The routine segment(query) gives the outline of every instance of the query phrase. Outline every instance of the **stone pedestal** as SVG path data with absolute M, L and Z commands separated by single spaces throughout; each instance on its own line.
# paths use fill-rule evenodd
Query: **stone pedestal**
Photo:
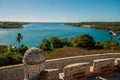
M 24 80 L 40 80 L 40 78 L 41 80 L 40 73 L 45 70 L 45 58 L 42 54 L 42 50 L 41 50 L 37 48 L 32 48 L 28 50 L 25 52 L 25 54 L 23 60 L 24 68 L 25 76 Z

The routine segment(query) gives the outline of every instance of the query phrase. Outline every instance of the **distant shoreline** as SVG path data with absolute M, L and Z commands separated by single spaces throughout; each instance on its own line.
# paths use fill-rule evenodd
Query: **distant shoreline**
M 65 25 L 69 25 L 73 26 L 82 27 L 92 28 L 106 30 L 119 31 L 120 31 L 120 22 L 82 22 L 78 23 L 65 23 Z
M 8 29 L 19 28 L 23 28 L 23 25 L 28 24 L 30 23 L 24 22 L 0 22 L 0 28 L 4 29 Z

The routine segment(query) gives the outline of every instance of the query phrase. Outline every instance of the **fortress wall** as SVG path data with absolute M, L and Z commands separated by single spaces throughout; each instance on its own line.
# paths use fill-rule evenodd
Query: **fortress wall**
M 95 60 L 93 61 L 94 65 L 93 63 L 94 67 L 94 73 L 102 73 L 101 70 L 102 67 L 104 67 L 108 66 L 112 68 L 113 69 L 114 69 L 115 61 L 115 59 L 113 58 L 107 58 L 105 59 L 101 59 Z
M 70 64 L 78 63 L 85 62 L 90 62 L 90 65 L 93 65 L 93 60 L 99 59 L 112 58 L 120 58 L 120 53 L 109 53 L 105 54 L 97 54 L 91 55 L 77 56 L 72 57 L 60 58 L 48 60 L 46 62 L 46 68 L 48 69 L 55 68 L 59 68 L 60 72 L 62 72 L 64 67 Z
M 78 63 L 85 62 L 90 62 L 90 65 L 93 65 L 93 60 L 99 59 L 110 58 L 120 58 L 120 53 L 108 53 L 106 54 L 98 54 L 90 55 L 78 56 L 72 57 L 60 58 L 48 60 L 47 59 L 45 63 L 46 65 L 46 69 L 50 69 L 59 68 L 60 72 L 62 72 L 64 67 L 70 64 Z M 24 76 L 24 69 L 23 64 L 18 64 L 20 65 L 14 65 L 2 67 L 0 67 L 0 80 L 23 80 Z
M 90 74 L 90 64 L 87 62 L 83 63 L 79 63 L 71 64 L 65 67 L 64 68 L 64 79 L 67 80 L 74 80 L 74 76 L 72 75 L 77 74 L 84 72 L 85 72 L 85 76 L 86 75 Z
M 10 66 L 0 67 L 0 80 L 23 80 L 24 78 L 24 69 L 23 64 L 17 64 L 19 65 L 14 65 Z

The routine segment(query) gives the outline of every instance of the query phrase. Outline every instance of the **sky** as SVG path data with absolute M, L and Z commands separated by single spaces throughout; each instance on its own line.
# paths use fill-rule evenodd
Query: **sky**
M 0 21 L 13 21 L 30 22 L 84 22 L 101 21 L 107 21 L 105 22 L 114 21 L 120 21 L 120 0 L 0 0 Z

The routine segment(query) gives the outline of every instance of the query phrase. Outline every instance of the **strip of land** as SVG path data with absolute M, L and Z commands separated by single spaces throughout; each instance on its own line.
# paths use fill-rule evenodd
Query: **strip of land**
M 66 23 L 64 24 L 74 26 L 83 27 L 87 27 L 99 29 L 106 30 L 119 31 L 120 31 L 120 22 L 81 22 L 79 23 Z
M 23 24 L 24 25 L 29 23 L 23 22 L 0 22 L 0 28 L 6 28 L 4 29 L 11 28 L 23 28 Z

